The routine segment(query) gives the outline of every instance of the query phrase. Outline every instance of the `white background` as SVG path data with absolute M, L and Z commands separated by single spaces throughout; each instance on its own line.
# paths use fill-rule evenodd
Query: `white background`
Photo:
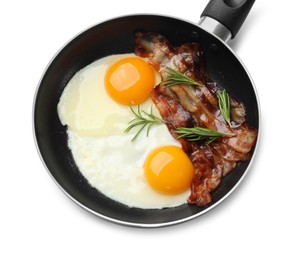
M 103 20 L 122 15 L 136 13 L 155 13 L 169 15 L 197 22 L 207 0 L 163 1 L 116 1 L 112 0 L 100 1 L 63 1 L 59 0 L 41 1 L 7 1 L 1 3 L 0 34 L 1 97 L 0 101 L 1 121 L 1 136 L 0 147 L 1 153 L 0 208 L 0 259 L 87 259 L 91 257 L 98 259 L 264 259 L 292 259 L 293 206 L 292 197 L 293 174 L 292 167 L 292 100 L 293 50 L 290 32 L 292 28 L 292 16 L 288 1 L 281 0 L 277 1 L 257 0 L 247 20 L 239 34 L 230 44 L 247 67 L 256 85 L 262 110 L 262 126 L 261 141 L 253 166 L 242 183 L 232 195 L 219 206 L 203 216 L 180 225 L 156 229 L 131 228 L 111 223 L 94 216 L 82 209 L 65 196 L 46 171 L 37 154 L 32 133 L 32 108 L 34 96 L 38 83 L 46 66 L 55 53 L 69 40 L 79 32 Z

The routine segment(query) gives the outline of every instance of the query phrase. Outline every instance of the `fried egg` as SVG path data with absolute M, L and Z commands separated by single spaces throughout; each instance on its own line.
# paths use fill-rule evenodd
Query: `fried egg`
M 141 58 L 137 57 L 133 54 L 125 54 L 121 55 L 112 55 L 96 61 L 77 72 L 68 83 L 61 96 L 57 109 L 61 123 L 68 126 L 68 144 L 76 164 L 82 174 L 87 180 L 89 184 L 108 197 L 128 206 L 146 209 L 158 209 L 178 206 L 186 203 L 190 192 L 190 186 L 193 176 L 193 166 L 186 154 L 184 153 L 178 140 L 174 139 L 169 132 L 165 124 L 153 125 L 148 133 L 145 128 L 136 139 L 132 140 L 139 129 L 134 128 L 129 133 L 124 131 L 129 125 L 134 116 L 129 106 L 135 111 L 138 104 L 142 110 L 160 117 L 159 113 L 149 98 L 149 93 L 160 81 L 160 76 Z
M 94 62 L 77 72 L 68 83 L 63 92 L 57 107 L 60 120 L 63 125 L 67 125 L 72 130 L 82 135 L 99 136 L 104 136 L 123 133 L 128 124 L 129 119 L 132 115 L 129 106 L 141 101 L 146 101 L 141 104 L 141 108 L 144 109 L 150 106 L 151 102 L 148 98 L 149 93 L 153 87 L 160 82 L 160 75 L 148 66 L 144 60 L 132 54 L 122 54 L 120 55 L 112 55 L 98 60 Z M 138 79 L 132 88 L 119 88 L 119 73 L 120 75 L 120 84 L 127 84 L 129 85 Z M 123 62 L 130 65 L 134 62 L 133 66 L 125 66 L 123 71 Z M 149 68 L 147 74 L 143 74 L 145 68 Z M 138 70 L 133 69 L 135 65 L 138 66 Z M 141 86 L 142 81 L 148 83 Z M 128 77 L 133 78 L 126 82 Z M 117 63 L 121 65 L 119 70 Z M 143 75 L 140 79 L 139 73 Z M 121 101 L 120 104 L 117 100 Z

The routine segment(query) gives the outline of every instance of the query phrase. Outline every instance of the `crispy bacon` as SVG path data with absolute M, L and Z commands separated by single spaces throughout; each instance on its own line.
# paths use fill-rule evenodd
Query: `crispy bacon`
M 233 127 L 229 126 L 224 119 L 220 111 L 216 94 L 217 88 L 217 84 L 209 79 L 205 70 L 204 57 L 199 43 L 192 43 L 184 44 L 175 49 L 166 38 L 161 35 L 153 33 L 145 33 L 137 32 L 135 40 L 135 51 L 136 55 L 147 58 L 149 64 L 153 66 L 161 75 L 163 79 L 167 77 L 164 68 L 169 67 L 177 70 L 183 73 L 201 83 L 202 86 L 178 85 L 167 88 L 159 85 L 151 92 L 151 97 L 162 117 L 167 123 L 168 129 L 174 138 L 178 138 L 174 128 L 183 127 L 192 127 L 199 126 L 222 132 L 228 135 L 224 137 L 220 138 L 208 145 L 202 142 L 189 142 L 181 137 L 179 140 L 182 145 L 183 150 L 188 154 L 195 168 L 193 181 L 191 187 L 191 194 L 187 201 L 191 204 L 195 204 L 199 206 L 203 206 L 212 202 L 211 192 L 217 188 L 223 177 L 232 171 L 236 167 L 237 162 L 249 159 L 251 151 L 256 141 L 257 135 L 257 130 L 249 126 L 245 122 L 246 111 L 243 104 L 234 98 L 231 98 L 231 114 L 233 122 Z

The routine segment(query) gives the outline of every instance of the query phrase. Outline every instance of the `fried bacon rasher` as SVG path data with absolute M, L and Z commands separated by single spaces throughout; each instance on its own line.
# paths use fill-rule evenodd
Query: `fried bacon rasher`
M 163 80 L 167 77 L 166 67 L 174 69 L 184 74 L 200 83 L 200 86 L 194 86 L 181 84 L 166 88 L 161 84 L 156 87 L 151 94 L 152 99 L 159 111 L 162 117 L 167 123 L 168 129 L 174 138 L 179 138 L 174 129 L 181 127 L 201 127 L 210 129 L 225 133 L 225 136 L 221 137 L 209 144 L 202 142 L 190 142 L 182 138 L 178 139 L 181 143 L 184 150 L 192 161 L 195 168 L 194 177 L 191 187 L 191 193 L 187 203 L 203 206 L 212 202 L 211 192 L 217 188 L 223 177 L 232 171 L 236 167 L 237 162 L 249 159 L 250 153 L 254 146 L 257 138 L 257 130 L 250 126 L 246 122 L 246 113 L 244 105 L 231 96 L 231 111 L 232 127 L 227 123 L 223 117 L 220 110 L 217 95 L 218 88 L 216 84 L 209 79 L 204 64 L 204 55 L 200 48 L 200 43 L 192 43 L 184 44 L 174 49 L 166 38 L 161 35 L 153 33 L 145 33 L 137 32 L 135 39 L 135 54 L 142 57 L 147 58 L 149 64 L 155 68 L 161 75 Z

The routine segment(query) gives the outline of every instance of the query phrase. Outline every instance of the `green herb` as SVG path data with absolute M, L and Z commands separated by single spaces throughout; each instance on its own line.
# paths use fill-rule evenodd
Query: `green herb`
M 202 86 L 201 84 L 191 78 L 180 72 L 171 68 L 167 67 L 165 69 L 168 74 L 168 75 L 162 82 L 163 86 L 166 88 L 172 87 L 172 86 L 181 84 L 192 85 Z
M 225 89 L 223 90 L 218 92 L 217 94 L 220 110 L 226 122 L 231 126 L 230 110 L 230 97 L 226 90 Z
M 175 129 L 175 133 L 179 134 L 178 138 L 184 138 L 190 141 L 198 141 L 205 140 L 207 145 L 209 144 L 218 138 L 225 135 L 225 133 L 220 132 L 206 128 L 199 127 L 189 128 L 180 127 Z M 138 126 L 140 127 L 138 131 L 132 139 L 133 142 L 139 135 L 146 126 L 147 128 L 147 136 L 152 125 L 157 124 L 168 123 L 157 116 L 153 115 L 152 108 L 150 114 L 140 109 L 139 105 L 136 113 L 132 107 L 130 107 L 132 112 L 135 116 L 135 118 L 129 122 L 129 127 L 124 131 L 127 132 Z
M 208 144 L 209 144 L 218 138 L 225 135 L 224 133 L 213 130 L 206 128 L 199 127 L 196 127 L 192 128 L 177 128 L 176 127 L 175 132 L 179 134 L 178 140 L 180 138 L 184 138 L 188 140 L 189 141 L 196 141 L 205 140 L 207 145 Z
M 130 107 L 130 108 L 132 112 L 135 116 L 135 118 L 129 122 L 129 126 L 128 127 L 124 132 L 128 133 L 130 130 L 137 126 L 139 126 L 140 127 L 138 131 L 131 141 L 134 141 L 146 126 L 147 128 L 147 137 L 149 133 L 149 131 L 152 125 L 157 124 L 166 123 L 164 120 L 152 114 L 152 107 L 150 113 L 144 112 L 146 111 L 141 111 L 139 105 L 138 108 L 137 112 L 134 111 L 132 107 Z

